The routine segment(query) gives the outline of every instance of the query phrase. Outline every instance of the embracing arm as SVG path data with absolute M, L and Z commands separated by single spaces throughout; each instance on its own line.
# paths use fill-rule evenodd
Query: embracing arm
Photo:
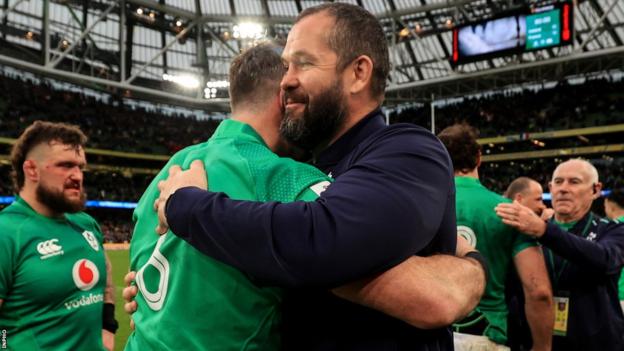
M 443 219 L 449 201 L 454 201 L 452 194 L 452 175 L 447 154 L 440 142 L 431 135 L 417 145 L 409 145 L 416 136 L 408 133 L 401 142 L 388 145 L 379 144 L 353 167 L 340 175 L 316 202 L 266 203 L 232 200 L 221 194 L 207 192 L 198 188 L 188 187 L 177 190 L 166 203 L 166 216 L 172 231 L 203 253 L 238 268 L 263 283 L 285 286 L 316 285 L 334 286 L 386 270 L 425 248 L 442 227 L 448 232 L 447 223 Z
M 465 316 L 476 307 L 484 291 L 486 283 L 485 275 L 481 265 L 475 259 L 444 255 L 436 255 L 428 257 L 413 256 L 402 263 L 374 277 L 348 284 L 332 290 L 333 293 L 342 298 L 380 311 L 422 329 L 429 329 L 447 326 Z

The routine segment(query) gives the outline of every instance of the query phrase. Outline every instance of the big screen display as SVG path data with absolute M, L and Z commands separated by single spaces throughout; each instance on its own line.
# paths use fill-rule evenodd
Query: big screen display
M 456 65 L 504 55 L 521 53 L 533 50 L 538 50 L 572 43 L 572 2 L 564 2 L 538 8 L 523 10 L 485 21 L 471 23 L 457 27 L 453 31 L 453 46 L 451 64 Z

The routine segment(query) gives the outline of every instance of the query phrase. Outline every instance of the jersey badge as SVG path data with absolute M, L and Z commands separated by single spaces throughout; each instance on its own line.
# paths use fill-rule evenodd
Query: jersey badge
M 62 246 L 58 244 L 59 239 L 55 238 L 45 241 L 39 242 L 36 247 L 38 253 L 41 255 L 40 258 L 42 260 L 59 255 L 62 255 L 64 252 Z
M 310 189 L 311 190 L 316 194 L 319 196 L 332 184 L 328 181 L 322 181 L 311 186 Z
M 95 236 L 91 231 L 83 231 L 82 235 L 90 246 L 97 252 L 97 250 L 98 252 L 100 247 L 98 241 Z
M 460 225 L 461 226 L 457 226 L 457 234 L 467 240 L 470 245 L 474 248 L 475 248 L 477 244 L 477 240 L 476 236 L 474 232 L 471 228 L 466 226 Z

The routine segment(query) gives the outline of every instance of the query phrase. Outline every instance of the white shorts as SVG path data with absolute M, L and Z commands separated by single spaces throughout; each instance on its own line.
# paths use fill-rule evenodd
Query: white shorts
M 454 343 L 455 351 L 508 351 L 511 349 L 504 345 L 500 345 L 495 343 L 484 336 L 467 334 L 454 332 Z

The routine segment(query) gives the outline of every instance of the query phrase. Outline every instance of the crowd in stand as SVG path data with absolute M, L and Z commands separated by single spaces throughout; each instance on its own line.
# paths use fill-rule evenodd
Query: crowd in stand
M 16 79 L 0 76 L 0 136 L 15 138 L 20 135 L 24 128 L 36 120 L 44 120 L 76 124 L 89 136 L 89 147 L 131 152 L 169 155 L 186 146 L 206 140 L 215 130 L 220 120 L 208 119 L 204 120 L 178 115 L 169 116 L 140 109 L 134 109 L 112 98 L 109 104 L 84 94 L 67 91 L 59 91 L 44 83 L 37 85 Z
M 186 146 L 206 140 L 214 131 L 219 121 L 210 119 L 202 120 L 181 116 L 169 116 L 150 111 L 133 109 L 118 101 L 107 103 L 81 93 L 55 90 L 47 84 L 36 85 L 16 79 L 0 76 L 0 136 L 16 138 L 31 121 L 39 119 L 77 124 L 89 137 L 88 147 L 122 151 L 169 155 Z M 466 122 L 478 128 L 483 137 L 624 123 L 624 81 L 610 82 L 603 80 L 591 80 L 582 85 L 560 84 L 555 88 L 536 91 L 508 92 L 466 98 L 461 101 L 436 108 L 436 125 L 440 130 L 454 123 Z M 86 172 L 85 183 L 89 199 L 137 202 L 154 175 L 145 174 L 123 174 L 110 171 Z M 486 163 L 481 167 L 481 179 L 485 186 L 499 193 L 503 192 L 511 181 L 519 176 L 529 176 L 541 183 L 546 189 L 552 171 L 559 160 L 548 158 Z M 110 210 L 90 208 L 90 212 L 100 221 L 107 242 L 128 242 L 132 232 L 131 210 Z M 624 170 L 624 158 L 607 158 L 593 160 L 607 189 L 622 181 Z M 393 112 L 390 117 L 391 122 L 410 122 L 429 128 L 429 106 L 419 108 L 411 108 Z M 9 176 L 10 165 L 0 165 L 0 197 L 13 194 Z
M 465 122 L 479 129 L 481 137 L 487 137 L 553 130 L 560 130 L 621 123 L 624 119 L 624 80 L 613 82 L 600 79 L 586 81 L 583 85 L 571 85 L 560 82 L 556 87 L 537 91 L 532 90 L 510 91 L 475 97 L 466 97 L 462 101 L 436 107 L 435 118 L 437 132 L 452 124 Z M 398 110 L 391 114 L 390 119 L 393 123 L 402 122 L 414 123 L 430 129 L 430 105 L 419 108 L 407 108 Z

